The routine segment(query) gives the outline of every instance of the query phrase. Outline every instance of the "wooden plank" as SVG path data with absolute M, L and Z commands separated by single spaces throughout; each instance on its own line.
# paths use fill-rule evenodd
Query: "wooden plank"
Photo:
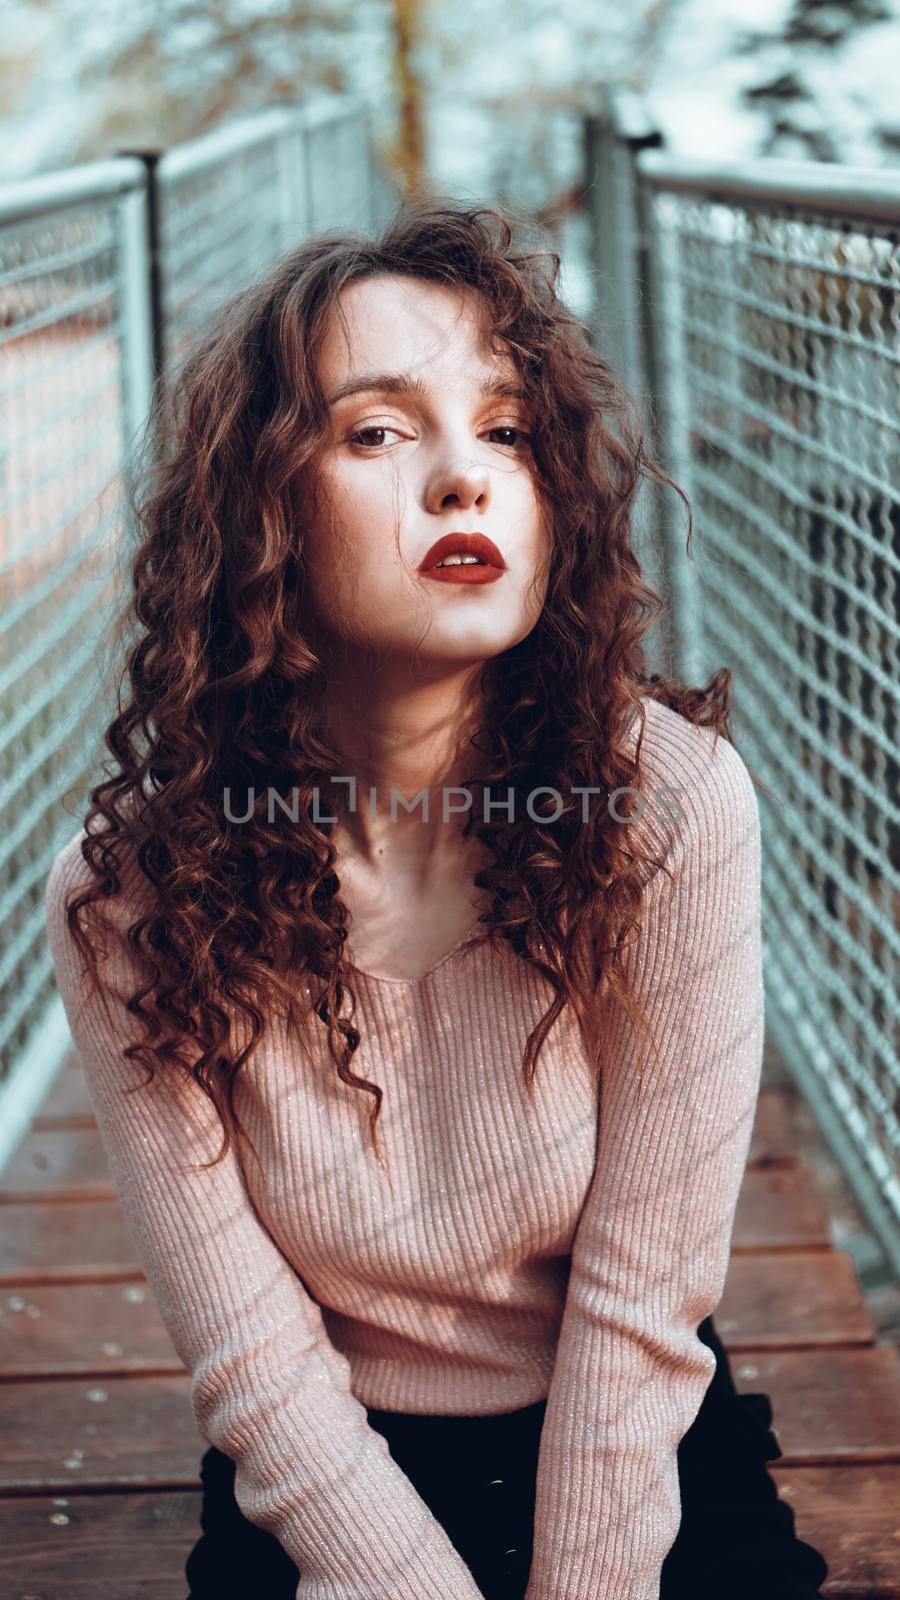
M 184 1564 L 199 1536 L 200 1490 L 0 1498 L 0 1593 L 19 1600 L 30 1592 L 50 1600 L 185 1600 Z M 900 1537 L 900 1468 L 897 1464 L 820 1468 L 785 1467 L 775 1462 L 769 1467 L 781 1495 L 794 1509 L 798 1536 L 821 1551 L 830 1568 L 822 1593 L 830 1600 L 900 1600 L 897 1548 Z
M 805 1250 L 831 1248 L 827 1217 L 823 1201 L 806 1167 L 748 1169 L 744 1177 L 735 1218 L 733 1249 L 742 1251 Z M 0 1200 L 23 1204 L 40 1204 L 43 1199 L 115 1201 L 115 1190 L 109 1177 L 100 1134 L 95 1128 L 31 1132 L 18 1148 L 0 1180 Z M 4 1226 L 15 1225 L 9 1204 L 4 1211 Z M 0 1256 L 0 1272 L 9 1269 Z
M 64 1493 L 75 1484 L 78 1490 L 193 1487 L 199 1480 L 199 1464 L 205 1446 L 194 1421 L 190 1401 L 190 1377 L 185 1373 L 165 1376 L 10 1381 L 0 1384 L 0 1493 Z
M 0 1177 L 0 1204 L 39 1200 L 100 1199 L 114 1198 L 116 1192 L 109 1174 L 105 1150 L 97 1126 L 72 1127 L 64 1126 L 50 1129 L 29 1129 L 6 1164 Z
M 789 1112 L 789 1097 L 778 1088 L 763 1088 L 760 1092 L 748 1160 L 750 1166 L 794 1165 L 795 1159 Z M 85 1075 L 77 1054 L 73 1050 L 63 1064 L 39 1112 L 32 1120 L 33 1129 L 49 1129 L 67 1126 L 95 1126 L 95 1117 Z
M 822 1196 L 807 1168 L 795 1164 L 793 1168 L 748 1169 L 744 1175 L 736 1211 L 732 1242 L 733 1252 L 830 1249 L 832 1245 L 827 1214 Z
M 181 1372 L 185 1369 L 169 1338 L 148 1286 L 144 1283 L 93 1283 L 24 1286 L 0 1291 L 0 1379 L 70 1375 L 96 1376 L 148 1372 Z
M 764 1088 L 760 1091 L 747 1164 L 752 1167 L 770 1167 L 795 1164 L 795 1155 L 789 1117 L 789 1099 L 784 1092 L 775 1088 Z
M 190 1381 L 186 1373 L 172 1376 L 8 1381 L 0 1385 L 0 1493 L 49 1491 L 62 1492 L 75 1479 L 84 1488 L 189 1486 L 194 1480 L 200 1442 L 188 1401 Z M 900 1360 L 893 1348 L 878 1346 L 870 1349 L 764 1353 L 732 1363 L 736 1381 L 742 1392 L 766 1392 L 773 1403 L 773 1425 L 786 1465 L 846 1464 L 853 1461 L 900 1461 Z
M 95 1121 L 82 1068 L 78 1064 L 62 1068 L 52 1092 L 0 1178 L 0 1201 L 11 1196 L 30 1198 L 65 1195 L 72 1192 L 107 1198 L 113 1193 L 105 1154 Z M 778 1089 L 763 1089 L 760 1094 L 748 1161 L 749 1169 L 796 1167 L 792 1154 L 786 1095 Z M 67 1130 L 79 1136 L 70 1142 L 66 1138 Z
M 895 1463 L 824 1467 L 786 1467 L 779 1461 L 768 1466 L 782 1498 L 794 1509 L 798 1536 L 821 1551 L 830 1568 L 821 1593 L 830 1600 L 900 1600 L 900 1466 Z
M 732 1255 L 724 1293 L 713 1320 L 730 1353 L 750 1349 L 792 1346 L 874 1345 L 878 1338 L 857 1279 L 853 1258 L 847 1252 L 834 1250 L 799 1253 L 764 1252 Z
M 36 1129 L 46 1129 L 64 1126 L 90 1126 L 94 1124 L 95 1118 L 84 1071 L 79 1058 L 73 1049 L 63 1062 L 40 1110 L 32 1120 L 31 1126 Z
M 773 1405 L 773 1427 L 786 1464 L 807 1465 L 846 1464 L 855 1461 L 900 1461 L 900 1356 L 893 1347 L 878 1345 L 871 1348 L 760 1352 L 735 1358 L 730 1365 L 739 1391 L 767 1393 Z
M 183 1370 L 147 1287 L 137 1283 L 86 1282 L 73 1284 L 25 1285 L 0 1292 L 0 1378 Z M 715 1316 L 716 1328 L 732 1355 L 749 1350 L 791 1347 L 872 1346 L 877 1338 L 858 1285 L 852 1259 L 846 1252 L 812 1252 L 793 1256 L 780 1253 L 732 1257 L 725 1293 Z
M 46 1202 L 10 1204 L 0 1210 L 0 1285 L 21 1285 L 84 1280 L 143 1279 L 118 1202 L 104 1201 L 65 1204 Z
M 95 1126 L 95 1117 L 84 1071 L 77 1053 L 73 1049 L 66 1058 L 39 1112 L 32 1120 L 32 1128 L 42 1130 L 70 1126 Z M 763 1087 L 760 1092 L 748 1160 L 749 1166 L 794 1165 L 795 1155 L 790 1124 L 789 1096 L 780 1089 Z
M 183 1567 L 200 1534 L 201 1490 L 190 1491 L 19 1497 L 0 1499 L 0 1595 L 11 1600 L 141 1600 L 184 1600 L 188 1586 Z

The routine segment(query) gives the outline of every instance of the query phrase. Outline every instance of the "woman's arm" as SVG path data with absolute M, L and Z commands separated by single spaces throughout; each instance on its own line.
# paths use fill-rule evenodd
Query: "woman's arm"
M 596 1168 L 575 1235 L 570 1278 L 540 1446 L 533 1562 L 525 1600 L 658 1600 L 662 1564 L 678 1533 L 681 1513 L 676 1450 L 700 1408 L 715 1367 L 714 1353 L 697 1337 L 697 1326 L 715 1310 L 724 1289 L 734 1216 L 749 1147 L 761 1073 L 764 1014 L 761 949 L 759 813 L 754 786 L 735 747 L 707 730 L 681 730 L 669 714 L 661 735 L 681 807 L 671 858 L 674 884 L 659 871 L 650 883 L 640 941 L 631 953 L 629 974 L 658 1046 L 657 1063 L 621 1012 L 614 1021 L 602 1094 Z
M 185 1172 L 187 1163 L 212 1159 L 221 1147 L 221 1127 L 214 1107 L 200 1089 L 158 1068 L 151 1086 L 128 1096 L 120 1091 L 146 1077 L 141 1067 L 121 1056 L 124 1043 L 143 1037 L 139 1023 L 111 996 L 112 1026 L 81 976 L 81 957 L 64 922 L 63 899 L 73 884 L 89 882 L 77 837 L 57 855 L 46 888 L 46 921 L 57 982 L 84 1070 L 127 1225 L 174 1346 L 190 1373 L 193 1410 L 202 1437 L 236 1461 L 235 1495 L 245 1516 L 276 1535 L 300 1570 L 297 1600 L 477 1600 L 480 1594 L 471 1573 L 435 1516 L 392 1458 L 384 1438 L 369 1426 L 364 1406 L 351 1393 L 349 1363 L 329 1341 L 318 1306 L 253 1211 L 233 1149 L 208 1172 Z M 114 987 L 126 996 L 138 987 L 133 954 L 120 936 L 111 951 Z

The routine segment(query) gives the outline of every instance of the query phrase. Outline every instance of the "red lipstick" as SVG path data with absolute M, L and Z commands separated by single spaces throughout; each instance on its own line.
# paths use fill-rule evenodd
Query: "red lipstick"
M 493 541 L 481 534 L 456 532 L 444 535 L 430 548 L 418 569 L 420 575 L 440 582 L 472 585 L 495 582 L 507 568 L 505 560 Z M 442 566 L 437 564 L 445 560 L 449 563 Z M 447 558 L 462 558 L 454 561 Z

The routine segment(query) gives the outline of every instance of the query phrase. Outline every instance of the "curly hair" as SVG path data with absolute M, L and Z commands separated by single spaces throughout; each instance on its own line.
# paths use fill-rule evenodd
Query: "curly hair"
M 402 201 L 374 236 L 332 230 L 306 240 L 228 303 L 171 379 L 159 382 L 130 499 L 137 534 L 123 623 L 137 630 L 118 666 L 117 714 L 102 735 L 118 769 L 92 789 L 81 850 L 93 880 L 67 904 L 68 925 L 96 982 L 96 959 L 79 913 L 122 896 L 131 861 L 151 899 L 126 936 L 147 977 L 126 1008 L 143 1019 L 145 1038 L 125 1051 L 148 1069 L 189 1071 L 216 1105 L 225 1133 L 218 1161 L 244 1132 L 235 1102 L 237 1080 L 279 1006 L 297 1039 L 324 1031 L 331 1060 L 341 1081 L 374 1097 L 368 1121 L 375 1149 L 383 1089 L 352 1070 L 359 1039 L 350 965 L 341 958 L 349 927 L 329 825 L 313 806 L 337 767 L 323 712 L 326 676 L 304 584 L 303 492 L 329 416 L 314 370 L 327 318 L 344 288 L 374 274 L 403 274 L 472 292 L 484 337 L 516 363 L 534 417 L 530 448 L 538 493 L 550 514 L 551 550 L 547 598 L 529 635 L 484 664 L 479 714 L 465 750 L 480 781 L 520 795 L 552 785 L 562 794 L 562 811 L 549 822 L 516 804 L 514 821 L 469 817 L 466 824 L 488 847 L 490 864 L 474 876 L 491 903 L 465 947 L 481 941 L 534 966 L 550 984 L 553 998 L 525 1045 L 522 1076 L 530 1093 L 543 1041 L 567 1004 L 601 1063 L 598 1001 L 609 994 L 632 1006 L 622 968 L 652 869 L 668 870 L 637 828 L 618 826 L 632 799 L 584 818 L 576 785 L 604 793 L 640 789 L 644 697 L 653 697 L 729 739 L 731 673 L 723 668 L 700 690 L 648 672 L 641 638 L 667 608 L 645 581 L 631 543 L 632 508 L 642 475 L 675 489 L 692 517 L 688 497 L 647 453 L 637 408 L 593 345 L 593 334 L 559 297 L 561 257 L 515 238 L 519 219 L 495 206 L 469 207 L 432 198 Z M 225 783 L 256 792 L 250 820 L 232 827 L 219 802 Z M 273 784 L 299 798 L 290 830 L 267 812 L 263 793 Z M 642 729 L 635 751 L 624 738 L 636 714 Z

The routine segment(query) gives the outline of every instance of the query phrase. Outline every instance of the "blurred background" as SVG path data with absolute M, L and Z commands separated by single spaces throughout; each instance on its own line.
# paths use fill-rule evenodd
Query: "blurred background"
M 562 292 L 638 401 L 652 451 L 692 499 L 693 551 L 677 496 L 641 489 L 634 543 L 670 615 L 649 637 L 651 666 L 699 684 L 724 664 L 733 671 L 737 747 L 774 796 L 761 795 L 767 1020 L 764 1084 L 718 1323 L 741 1385 L 774 1397 L 780 1491 L 832 1565 L 828 1596 L 900 1596 L 895 1506 L 900 1503 L 900 717 L 900 484 L 897 399 L 900 368 L 900 0 L 659 0 L 654 4 L 429 4 L 424 0 L 164 0 L 127 7 L 101 0 L 7 0 L 0 54 L 0 1546 L 0 1596 L 111 1600 L 180 1594 L 178 1573 L 197 1522 L 196 1447 L 180 1369 L 130 1250 L 55 986 L 42 921 L 45 875 L 109 760 L 100 738 L 113 709 L 114 617 L 131 549 L 125 491 L 157 375 L 172 370 L 217 308 L 294 242 L 327 227 L 374 229 L 406 195 L 431 192 L 506 207 L 561 258 Z M 133 1573 L 125 1595 L 107 1499 L 112 1490 Z
M 762 155 L 884 165 L 900 150 L 900 105 L 897 93 L 897 0 L 672 0 L 623 7 L 598 0 L 563 0 L 562 5 L 520 0 L 508 8 L 461 2 L 451 12 L 424 0 L 321 0 L 320 4 L 177 0 L 125 7 L 103 0 L 7 0 L 0 58 L 0 125 L 6 177 L 108 155 L 123 145 L 167 146 L 194 138 L 232 117 L 308 97 L 321 89 L 361 96 L 371 107 L 377 134 L 392 158 L 409 174 L 426 169 L 440 181 L 491 192 L 517 173 L 523 194 L 549 199 L 560 171 L 547 123 L 588 110 L 599 82 L 645 94 L 654 120 L 680 152 L 721 158 Z

